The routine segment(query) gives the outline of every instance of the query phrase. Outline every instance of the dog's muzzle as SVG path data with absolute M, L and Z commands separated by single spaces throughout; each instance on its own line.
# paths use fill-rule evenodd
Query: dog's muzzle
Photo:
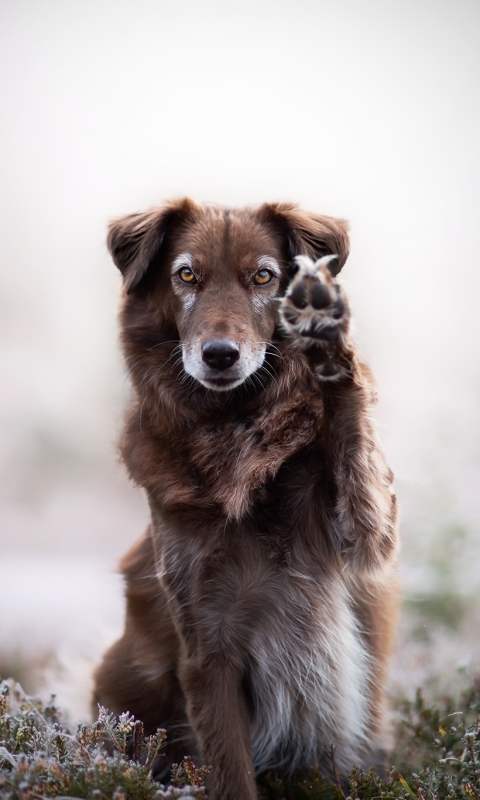
M 198 339 L 182 343 L 182 355 L 185 372 L 197 380 L 206 388 L 218 391 L 226 391 L 241 385 L 254 372 L 262 366 L 265 357 L 266 347 L 265 343 L 245 341 L 238 343 L 231 339 L 212 339 L 204 341 Z

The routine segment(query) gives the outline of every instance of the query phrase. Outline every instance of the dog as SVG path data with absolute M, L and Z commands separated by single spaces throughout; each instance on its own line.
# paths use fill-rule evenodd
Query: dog
M 339 275 L 350 250 L 345 221 L 304 211 L 286 202 L 234 209 L 183 199 L 114 220 L 109 227 L 108 248 L 125 284 L 120 314 L 122 347 L 135 392 L 120 447 L 130 477 L 145 490 L 152 515 L 148 530 L 123 559 L 127 604 L 125 633 L 108 651 L 96 673 L 95 700 L 117 714 L 127 710 L 143 721 L 147 734 L 165 726 L 169 739 L 163 770 L 187 753 L 213 768 L 207 784 L 210 800 L 252 800 L 257 797 L 255 775 L 269 768 L 308 769 L 314 762 L 327 776 L 336 771 L 347 777 L 353 766 L 382 769 L 389 749 L 384 690 L 397 609 L 396 553 L 398 549 L 396 497 L 370 414 L 375 392 L 372 377 L 352 342 L 350 305 Z

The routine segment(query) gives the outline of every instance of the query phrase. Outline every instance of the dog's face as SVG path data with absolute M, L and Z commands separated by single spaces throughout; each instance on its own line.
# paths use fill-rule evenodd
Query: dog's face
M 247 220 L 216 211 L 203 214 L 172 238 L 172 247 L 168 265 L 176 324 L 182 344 L 184 370 L 207 388 L 219 391 L 237 387 L 263 365 L 267 345 L 273 335 L 277 320 L 274 299 L 285 285 L 285 260 L 278 241 L 253 219 Z
M 189 200 L 181 200 L 143 214 L 133 214 L 113 222 L 110 228 L 109 247 L 115 262 L 124 275 L 127 302 L 140 313 L 144 306 L 160 342 L 164 330 L 166 339 L 176 338 L 180 341 L 184 371 L 206 388 L 217 392 L 231 389 L 243 383 L 262 366 L 267 348 L 274 335 L 278 322 L 275 298 L 283 295 L 288 282 L 288 269 L 295 255 L 305 253 L 317 257 L 331 253 L 339 253 L 341 268 L 348 254 L 348 240 L 344 221 L 305 213 L 288 204 L 281 204 L 234 210 L 210 205 L 200 206 Z

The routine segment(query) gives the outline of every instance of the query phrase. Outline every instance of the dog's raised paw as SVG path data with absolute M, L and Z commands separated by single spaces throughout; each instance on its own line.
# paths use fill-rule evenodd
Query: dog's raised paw
M 334 255 L 326 256 L 314 262 L 309 256 L 302 255 L 295 258 L 296 272 L 288 287 L 286 294 L 280 302 L 280 317 L 283 329 L 288 336 L 295 339 L 304 347 L 308 348 L 314 344 L 319 345 L 337 342 L 346 331 L 348 327 L 349 314 L 348 303 L 340 285 L 335 279 L 338 257 Z

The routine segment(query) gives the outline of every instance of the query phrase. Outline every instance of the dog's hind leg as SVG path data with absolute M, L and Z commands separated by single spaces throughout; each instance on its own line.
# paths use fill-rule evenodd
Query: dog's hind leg
M 149 534 L 135 544 L 122 560 L 121 567 L 126 579 L 127 614 L 124 635 L 106 652 L 102 664 L 96 669 L 93 710 L 96 715 L 98 703 L 117 715 L 127 711 L 143 722 L 146 735 L 153 734 L 159 726 L 167 730 L 167 743 L 160 762 L 161 773 L 167 776 L 172 762 L 180 762 L 185 754 L 196 756 L 193 740 L 185 711 L 185 701 L 177 676 L 178 640 L 161 587 L 155 574 L 153 552 Z

